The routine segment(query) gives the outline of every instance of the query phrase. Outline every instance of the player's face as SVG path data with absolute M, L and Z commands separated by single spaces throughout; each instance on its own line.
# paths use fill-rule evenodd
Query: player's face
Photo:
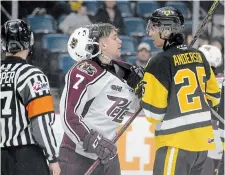
M 116 58 L 120 57 L 121 53 L 121 46 L 122 42 L 118 37 L 117 31 L 113 30 L 107 38 L 101 39 L 100 44 L 100 48 L 103 54 L 107 56 L 112 59 L 115 58 Z
M 164 44 L 164 41 L 166 40 L 161 39 L 158 27 L 156 27 L 158 26 L 153 24 L 149 26 L 148 27 L 147 32 L 149 36 L 153 41 L 155 47 L 162 48 Z

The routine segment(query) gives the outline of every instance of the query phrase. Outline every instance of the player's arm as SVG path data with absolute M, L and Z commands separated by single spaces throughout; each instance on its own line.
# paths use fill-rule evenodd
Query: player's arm
M 143 80 L 145 83 L 144 87 L 144 91 L 141 102 L 141 105 L 146 116 L 148 121 L 152 123 L 157 123 L 163 120 L 164 117 L 166 112 L 167 106 L 168 90 L 170 83 L 170 81 L 169 76 L 170 78 L 169 64 L 167 60 L 159 61 L 158 58 L 152 58 L 152 59 L 146 67 L 144 76 Z
M 88 100 L 88 93 L 86 88 L 88 85 L 89 80 L 88 79 L 84 74 L 74 67 L 70 72 L 66 75 L 65 80 L 66 81 L 63 93 L 61 98 L 60 111 L 64 111 L 63 116 L 60 117 L 63 117 L 62 123 L 63 123 L 64 130 L 71 140 L 76 143 L 80 141 L 82 141 L 86 134 L 88 134 L 90 131 L 86 124 L 82 121 L 82 117 L 80 114 L 82 113 L 84 106 Z M 79 114 L 78 111 L 82 111 Z M 61 102 L 64 101 L 63 103 Z
M 79 64 L 68 72 L 65 78 L 65 82 L 66 81 L 63 93 L 61 97 L 60 107 L 60 111 L 62 119 L 62 123 L 65 131 L 72 141 L 76 143 L 82 141 L 87 134 L 91 131 L 83 120 L 88 111 L 89 107 L 94 99 L 94 94 L 99 90 L 95 90 L 94 93 L 91 90 L 92 85 L 98 81 L 104 73 L 103 71 L 96 68 L 91 64 L 84 62 Z M 89 71 L 88 67 L 93 70 L 92 75 L 86 71 Z
M 27 72 L 27 78 L 22 78 L 26 75 L 19 77 L 17 85 L 17 88 L 21 98 L 22 103 L 26 106 L 26 112 L 29 120 L 31 124 L 31 131 L 34 138 L 38 145 L 44 150 L 47 160 L 51 163 L 57 162 L 58 155 L 56 139 L 53 131 L 52 126 L 55 120 L 55 116 L 52 96 L 51 96 L 49 84 L 47 77 L 38 69 L 34 68 L 30 68 Z
M 220 91 L 218 81 L 217 81 L 212 69 L 210 68 L 209 74 L 206 82 L 206 98 L 210 106 L 211 107 L 215 107 L 219 104 L 220 96 Z

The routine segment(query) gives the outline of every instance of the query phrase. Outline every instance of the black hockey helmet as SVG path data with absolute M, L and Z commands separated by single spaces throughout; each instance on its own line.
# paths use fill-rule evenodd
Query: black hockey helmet
M 23 21 L 21 20 L 18 19 L 14 20 L 10 20 L 4 23 L 4 24 L 1 29 L 1 39 L 2 49 L 4 52 L 15 53 L 19 51 L 26 50 L 30 50 L 32 45 L 34 44 L 34 38 L 29 26 Z
M 160 34 L 161 35 L 163 31 L 167 31 L 166 34 L 167 35 L 163 37 L 161 36 L 162 39 L 169 39 L 172 33 L 173 35 L 177 34 L 182 33 L 182 32 L 184 25 L 184 18 L 182 14 L 178 9 L 171 7 L 161 7 L 163 8 L 156 9 L 151 15 L 149 19 L 148 24 L 146 30 L 148 34 L 150 30 L 153 26 L 157 26 Z

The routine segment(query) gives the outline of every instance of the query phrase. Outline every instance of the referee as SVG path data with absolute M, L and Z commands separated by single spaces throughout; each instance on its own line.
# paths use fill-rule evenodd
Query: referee
M 33 34 L 27 24 L 21 20 L 9 20 L 2 26 L 1 30 L 2 50 L 6 55 L 6 59 L 2 61 L 0 70 L 1 104 L 1 117 L 0 121 L 1 127 L 1 175 L 49 175 L 51 171 L 56 175 L 60 175 L 60 168 L 57 160 L 58 154 L 56 140 L 53 131 L 52 126 L 55 120 L 55 116 L 52 98 L 47 77 L 40 70 L 29 64 L 26 61 L 33 43 Z M 46 159 L 48 160 L 49 164 L 47 163 Z

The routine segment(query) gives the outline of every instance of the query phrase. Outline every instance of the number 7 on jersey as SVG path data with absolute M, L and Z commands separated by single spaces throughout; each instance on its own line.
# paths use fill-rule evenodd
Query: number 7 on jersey
M 79 79 L 77 81 L 73 86 L 74 89 L 78 89 L 79 84 L 83 81 L 85 77 L 79 74 L 76 74 L 76 77 Z

